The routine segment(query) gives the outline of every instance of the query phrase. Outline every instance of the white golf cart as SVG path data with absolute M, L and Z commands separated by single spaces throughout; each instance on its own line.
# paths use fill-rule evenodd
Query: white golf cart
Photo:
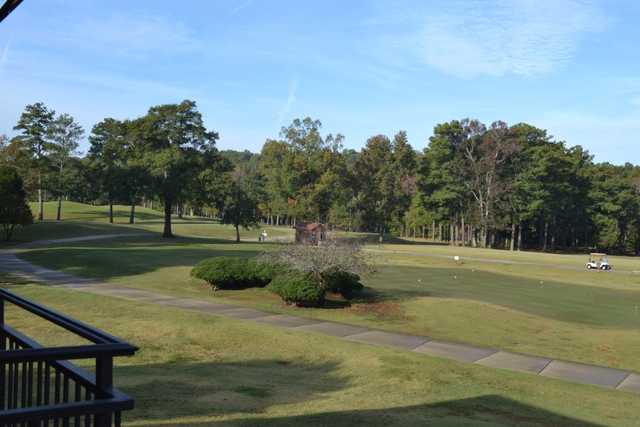
M 608 260 L 607 254 L 603 253 L 590 253 L 589 260 L 586 265 L 587 270 L 611 270 L 611 266 Z

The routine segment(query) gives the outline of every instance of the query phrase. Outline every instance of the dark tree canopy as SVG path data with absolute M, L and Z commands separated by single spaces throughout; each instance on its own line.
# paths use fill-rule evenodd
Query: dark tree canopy
M 33 221 L 32 214 L 27 202 L 26 193 L 23 187 L 23 182 L 16 169 L 11 167 L 0 165 L 0 226 L 2 229 L 3 236 L 6 241 L 10 240 L 16 227 L 30 225 Z

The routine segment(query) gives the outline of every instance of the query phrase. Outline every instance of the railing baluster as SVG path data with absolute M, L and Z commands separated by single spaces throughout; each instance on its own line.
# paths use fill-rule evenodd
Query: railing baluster
M 68 404 L 69 400 L 69 377 L 67 374 L 63 374 L 63 402 Z M 69 417 L 64 417 L 62 421 L 62 423 L 63 427 L 69 427 Z
M 61 374 L 58 368 L 55 370 L 54 387 L 54 403 L 58 404 L 59 403 L 61 402 Z M 57 416 L 53 421 L 54 427 L 59 427 L 60 420 Z
M 4 362 L 0 362 L 0 410 L 5 410 L 6 375 L 5 370 L 6 366 Z M 0 352 L 7 351 L 7 338 L 4 333 L 4 328 L 0 337 Z M 4 327 L 4 299 L 0 298 L 0 326 Z
M 37 362 L 36 385 L 36 403 L 39 407 L 43 402 L 42 398 L 43 384 L 42 378 L 43 372 L 43 362 L 39 361 Z
M 13 368 L 13 375 L 14 373 L 13 380 L 13 408 L 17 408 L 19 404 L 18 401 L 19 393 L 18 395 L 19 389 L 19 362 L 15 362 Z M 14 344 L 14 349 L 17 349 L 17 345 Z
M 47 405 L 50 403 L 50 385 L 51 369 L 50 364 L 49 362 L 45 362 L 44 377 L 44 404 Z
M 81 390 L 81 386 L 79 382 L 75 380 L 75 388 L 74 397 L 76 402 L 80 401 L 82 399 Z M 75 427 L 80 427 L 80 416 L 76 416 L 75 419 Z
M 27 395 L 28 397 L 27 404 L 30 408 L 33 404 L 33 363 L 31 360 L 29 363 L 28 361 L 27 372 Z
M 21 369 L 20 373 L 21 379 L 21 405 L 23 408 L 27 407 L 27 362 L 23 362 L 21 365 Z
M 0 338 L 0 352 L 7 351 L 7 338 L 4 333 L 5 315 L 5 299 L 2 297 L 0 297 L 0 326 L 2 329 L 2 334 Z M 5 367 L 5 363 L 0 363 L 0 410 L 5 410 L 5 394 L 6 386 Z
M 88 413 L 85 417 L 85 422 L 84 420 L 85 427 L 90 427 L 91 425 L 91 417 Z M 90 390 L 87 388 L 86 387 L 85 394 L 85 399 L 86 401 L 90 401 L 92 399 Z

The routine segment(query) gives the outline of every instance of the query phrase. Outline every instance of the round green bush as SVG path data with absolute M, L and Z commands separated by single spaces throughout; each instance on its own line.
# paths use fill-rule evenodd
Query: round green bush
M 280 265 L 270 262 L 258 259 L 250 259 L 247 264 L 247 268 L 256 282 L 256 286 L 263 287 L 267 285 L 278 275 L 286 273 L 287 269 Z
M 267 264 L 258 260 L 238 257 L 216 257 L 201 261 L 191 270 L 191 276 L 204 280 L 211 285 L 214 290 L 221 289 L 244 289 L 252 287 L 263 287 L 270 283 L 273 278 L 281 269 L 280 267 Z
M 324 298 L 325 292 L 320 283 L 310 275 L 297 272 L 289 272 L 275 277 L 268 286 L 268 289 L 281 297 L 286 303 L 309 307 L 310 306 L 321 306 L 324 302 Z
M 350 272 L 342 271 L 334 271 L 323 274 L 322 278 L 327 291 L 340 294 L 347 299 L 351 299 L 364 288 L 360 281 L 359 275 Z

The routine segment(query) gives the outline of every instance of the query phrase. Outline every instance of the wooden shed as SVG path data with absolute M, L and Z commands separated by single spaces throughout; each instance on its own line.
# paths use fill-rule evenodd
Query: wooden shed
M 316 222 L 304 222 L 296 224 L 295 228 L 296 232 L 295 239 L 296 243 L 300 243 L 310 245 L 318 245 L 326 239 L 326 227 L 324 224 Z

